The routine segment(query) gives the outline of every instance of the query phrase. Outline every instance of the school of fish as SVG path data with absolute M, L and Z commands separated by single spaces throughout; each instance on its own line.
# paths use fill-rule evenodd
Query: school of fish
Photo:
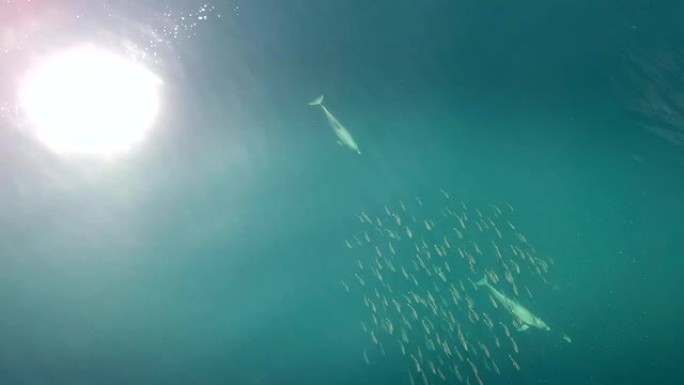
M 520 370 L 520 337 L 533 331 L 522 331 L 533 325 L 540 332 L 551 330 L 539 317 L 528 310 L 534 303 L 532 288 L 548 287 L 547 274 L 553 261 L 539 256 L 513 222 L 514 209 L 508 204 L 476 207 L 452 200 L 448 192 L 442 190 L 432 199 L 413 198 L 357 215 L 361 230 L 344 241 L 354 259 L 355 272 L 341 281 L 344 290 L 357 297 L 367 311 L 367 316 L 360 321 L 360 328 L 368 337 L 368 345 L 362 350 L 362 358 L 368 364 L 387 355 L 396 355 L 403 360 L 411 384 L 435 384 L 462 383 L 468 385 L 482 385 L 487 378 Z

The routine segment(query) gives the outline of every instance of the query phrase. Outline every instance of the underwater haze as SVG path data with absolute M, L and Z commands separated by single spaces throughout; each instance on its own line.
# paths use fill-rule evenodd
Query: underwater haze
M 11 0 L 0 6 L 0 385 L 72 384 L 298 384 L 633 385 L 683 382 L 684 309 L 679 291 L 684 279 L 684 29 L 684 2 L 570 1 L 351 0 L 109 1 L 62 0 L 48 3 Z M 104 46 L 142 63 L 161 79 L 158 114 L 145 140 L 118 156 L 58 153 L 32 134 L 32 124 L 15 96 L 25 69 L 51 51 L 84 43 Z

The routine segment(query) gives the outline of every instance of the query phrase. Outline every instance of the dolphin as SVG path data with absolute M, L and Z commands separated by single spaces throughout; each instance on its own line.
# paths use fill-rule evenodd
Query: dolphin
M 338 138 L 338 143 L 347 147 L 361 155 L 361 153 L 357 145 L 349 131 L 338 121 L 322 103 L 325 95 L 322 95 L 308 103 L 311 106 L 319 106 L 322 108 L 329 123 Z
M 489 283 L 486 274 L 480 281 L 476 282 L 477 285 L 482 286 L 486 286 L 490 290 L 494 297 L 515 319 L 519 325 L 518 328 L 519 331 L 527 330 L 531 326 L 544 330 L 550 331 L 550 328 L 543 320 L 515 301 L 507 297 L 498 291 Z

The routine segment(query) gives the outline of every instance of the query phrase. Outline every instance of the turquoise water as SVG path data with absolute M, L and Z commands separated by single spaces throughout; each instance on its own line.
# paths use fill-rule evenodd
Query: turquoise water
M 371 326 L 373 314 L 363 301 L 377 290 L 390 301 L 412 291 L 423 296 L 460 279 L 477 310 L 510 327 L 520 351 L 486 342 L 502 369 L 486 368 L 478 342 L 504 333 L 470 320 L 464 304 L 438 307 L 453 312 L 472 346 L 465 352 L 486 384 L 617 384 L 676 383 L 681 380 L 682 311 L 677 290 L 683 276 L 684 227 L 682 138 L 684 109 L 681 99 L 684 58 L 679 4 L 637 2 L 558 2 L 351 1 L 257 0 L 213 5 L 207 21 L 188 27 L 195 35 L 173 36 L 159 31 L 175 25 L 189 26 L 177 18 L 199 9 L 201 2 L 171 3 L 72 4 L 59 12 L 83 15 L 83 21 L 58 24 L 66 39 L 120 35 L 144 45 L 152 29 L 163 43 L 149 48 L 159 56 L 153 67 L 164 80 L 162 114 L 150 138 L 130 155 L 111 161 L 59 157 L 15 131 L 12 119 L 3 119 L 0 172 L 3 193 L 0 202 L 0 382 L 4 384 L 398 384 L 423 383 L 410 355 L 419 353 L 430 383 L 460 383 L 444 368 L 445 381 L 428 369 L 446 356 L 427 347 L 420 319 L 410 331 L 407 355 L 400 353 L 396 335 L 377 330 L 385 355 L 359 325 Z M 503 268 L 484 247 L 494 241 L 508 247 L 514 240 L 487 232 L 464 232 L 462 244 L 483 246 L 474 272 L 453 249 L 447 257 L 456 260 L 446 282 L 420 272 L 420 291 L 399 278 L 391 293 L 371 277 L 359 286 L 354 274 L 370 274 L 376 244 L 388 255 L 388 240 L 397 248 L 393 264 L 413 269 L 413 241 L 402 234 L 400 241 L 358 219 L 362 212 L 385 219 L 385 206 L 400 214 L 404 225 L 416 216 L 414 232 L 433 244 L 454 236 L 455 216 L 440 217 L 444 208 L 464 202 L 472 221 L 478 209 L 493 219 L 492 204 L 507 212 L 497 225 L 504 229 L 509 219 L 539 259 L 550 263 L 548 273 L 538 274 L 528 261 L 520 261 L 519 296 L 503 280 L 496 286 L 545 320 L 553 330 L 514 331 L 509 313 L 492 307 L 484 292 L 468 286 L 486 271 Z M 306 103 L 324 93 L 326 105 L 353 135 L 362 152 L 361 156 L 339 145 L 321 110 Z M 447 323 L 437 324 L 428 305 L 419 318 L 433 320 L 442 338 L 460 342 Z M 469 364 L 452 356 L 471 385 L 478 384 Z M 436 221 L 433 231 L 421 227 L 423 217 Z M 388 312 L 386 318 L 399 326 L 401 315 Z M 370 243 L 362 239 L 364 230 L 376 235 Z M 519 363 L 519 371 L 509 364 L 508 353 Z M 346 246 L 357 235 L 363 245 Z M 404 214 L 398 202 L 411 203 Z

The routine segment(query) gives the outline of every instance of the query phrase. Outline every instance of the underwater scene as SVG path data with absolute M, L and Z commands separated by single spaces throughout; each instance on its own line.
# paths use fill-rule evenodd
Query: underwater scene
M 683 383 L 684 306 L 679 290 L 684 283 L 684 28 L 684 3 L 639 1 L 472 1 L 156 0 L 8 0 L 0 3 L 0 385 L 165 384 L 620 385 Z

